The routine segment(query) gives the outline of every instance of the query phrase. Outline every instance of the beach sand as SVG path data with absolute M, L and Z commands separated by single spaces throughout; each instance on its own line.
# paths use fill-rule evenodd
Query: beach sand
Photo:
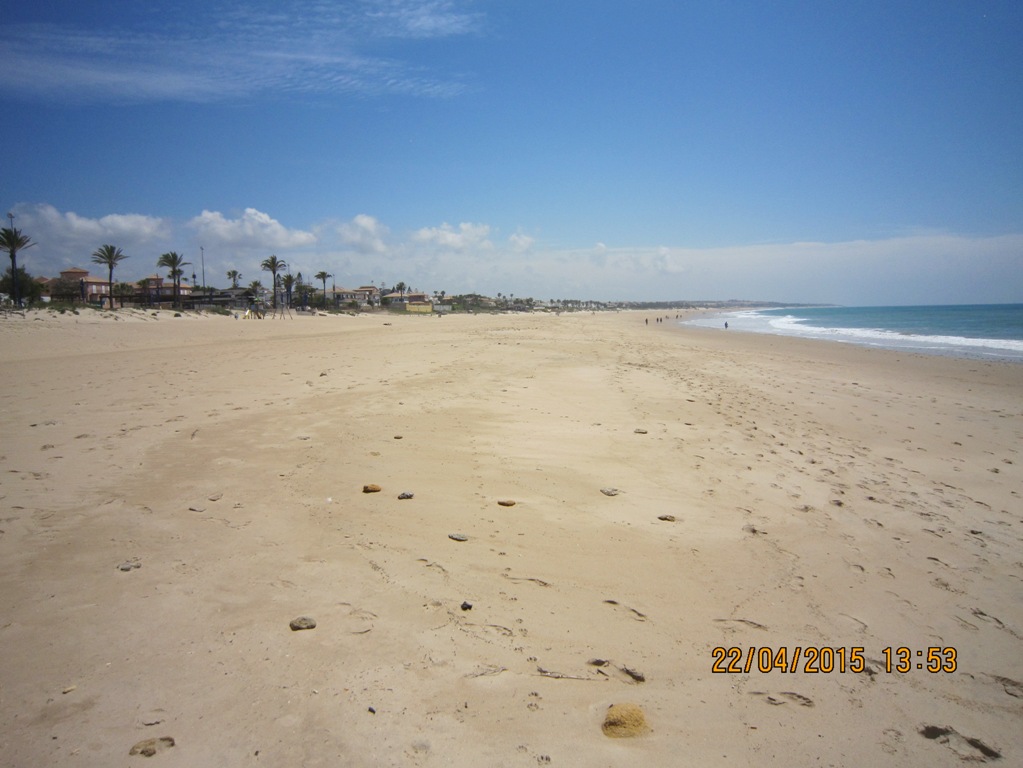
M 255 320 L 128 311 L 0 318 L 0 763 L 12 766 L 429 766 L 790 766 L 1023 764 L 1023 366 L 920 356 L 720 330 L 682 329 L 649 313 L 416 317 L 374 315 Z M 744 671 L 751 646 L 770 666 L 801 653 L 796 670 Z M 909 648 L 909 671 L 886 671 L 884 648 Z M 621 739 L 604 734 L 610 706 L 628 731 Z M 293 631 L 288 623 L 302 615 L 316 620 L 314 629 Z M 955 671 L 927 672 L 928 648 L 944 649 L 930 661 Z M 128 752 L 148 739 L 152 758 Z

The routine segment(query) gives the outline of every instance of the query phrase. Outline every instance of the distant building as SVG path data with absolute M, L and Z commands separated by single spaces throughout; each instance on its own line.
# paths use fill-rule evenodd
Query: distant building
M 109 294 L 109 285 L 107 280 L 98 276 L 91 276 L 88 270 L 73 267 L 66 270 L 61 271 L 59 280 L 64 281 L 68 284 L 73 284 L 78 286 L 79 293 L 78 298 L 84 301 L 103 304 Z
M 140 280 L 137 283 L 146 303 L 157 303 L 170 302 L 174 300 L 174 287 L 173 280 L 167 279 L 159 275 L 154 274 Z M 179 298 L 185 298 L 190 297 L 192 292 L 192 286 L 182 279 L 179 288 Z
M 413 304 L 432 304 L 432 300 L 426 293 L 422 292 L 407 291 L 403 293 L 399 292 L 393 292 L 385 295 L 381 298 L 393 305 L 402 304 L 406 305 Z

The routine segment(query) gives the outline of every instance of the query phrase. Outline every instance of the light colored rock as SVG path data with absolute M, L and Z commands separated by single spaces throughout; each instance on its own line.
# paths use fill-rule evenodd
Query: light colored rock
M 133 756 L 140 755 L 150 757 L 175 746 L 175 740 L 171 737 L 165 736 L 163 737 L 146 739 L 137 743 L 130 749 L 129 754 Z

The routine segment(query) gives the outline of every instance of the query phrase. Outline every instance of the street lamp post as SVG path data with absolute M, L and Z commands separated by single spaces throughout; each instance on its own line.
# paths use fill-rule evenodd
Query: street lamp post
M 19 307 L 20 305 L 20 301 L 18 279 L 14 261 L 12 258 L 12 297 L 14 306 Z M 10 222 L 10 226 L 12 237 L 16 239 L 16 232 L 14 228 L 14 214 L 8 211 L 7 216 Z
M 204 255 L 204 250 L 203 246 L 200 246 L 201 256 L 202 269 L 203 291 L 204 297 L 207 292 L 205 276 Z

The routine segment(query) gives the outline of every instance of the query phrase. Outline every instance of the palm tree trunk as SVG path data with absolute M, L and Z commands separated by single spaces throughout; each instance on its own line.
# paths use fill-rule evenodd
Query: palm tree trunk
M 19 288 L 16 261 L 16 250 L 12 249 L 10 252 L 12 276 L 12 298 L 14 306 L 16 307 L 20 306 Z

